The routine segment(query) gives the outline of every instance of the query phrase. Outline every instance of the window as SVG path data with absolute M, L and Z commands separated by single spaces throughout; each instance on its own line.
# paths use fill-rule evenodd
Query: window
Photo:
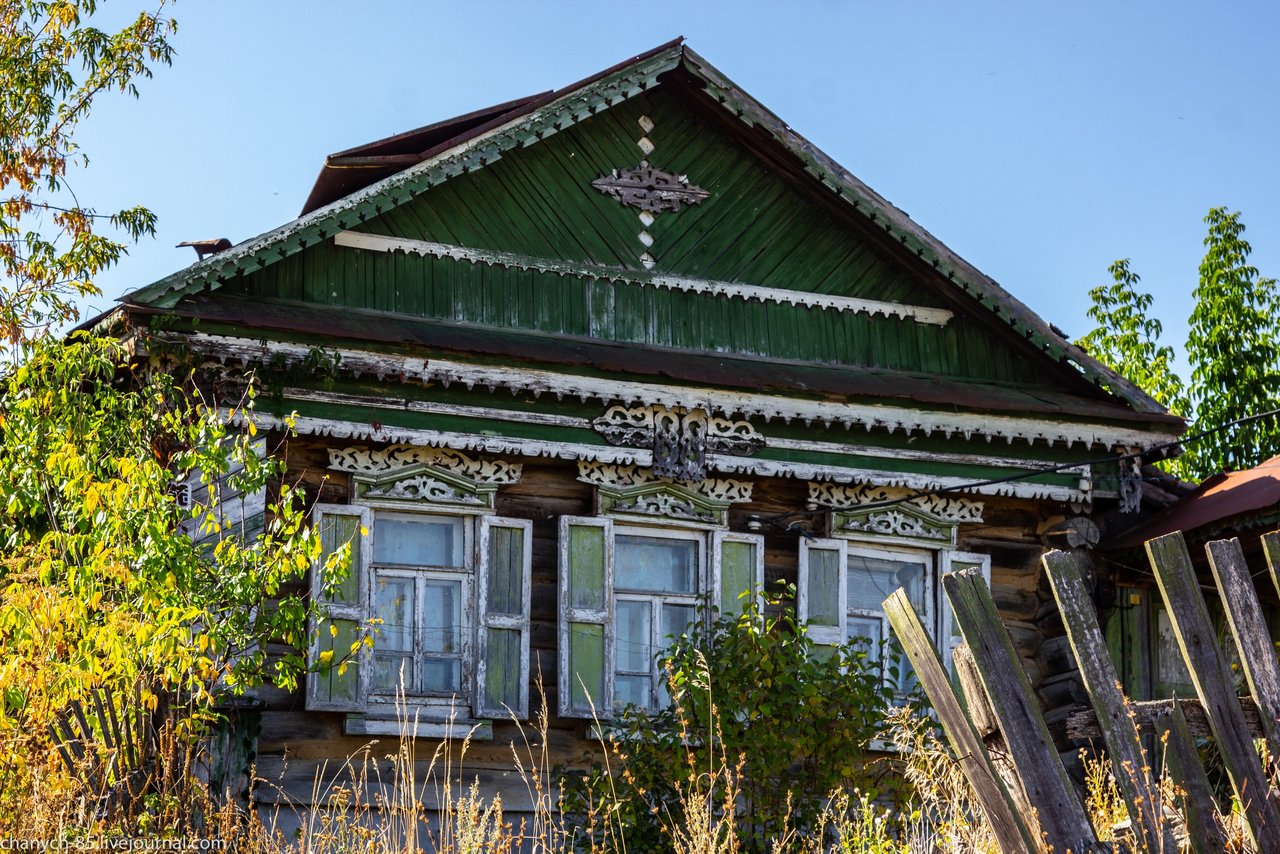
M 904 588 L 913 607 L 935 639 L 943 663 L 950 672 L 952 652 L 962 640 L 938 580 L 945 574 L 976 567 L 990 584 L 990 557 L 950 550 L 912 548 L 865 539 L 830 538 L 801 540 L 798 583 L 798 617 L 806 624 L 809 637 L 820 646 L 832 647 L 850 640 L 864 639 L 870 660 L 882 664 L 886 680 L 899 695 L 915 690 L 918 684 L 909 661 L 892 641 L 891 630 L 883 609 L 884 600 L 898 588 Z
M 397 718 L 396 703 L 403 701 L 411 717 L 435 721 L 527 715 L 529 670 L 530 521 L 491 516 L 483 506 L 452 507 L 422 501 L 369 499 L 354 505 L 318 505 L 314 515 L 325 555 L 351 544 L 350 575 L 334 589 L 324 590 L 319 573 L 313 572 L 313 595 L 327 619 L 318 627 L 316 655 L 331 651 L 333 660 L 346 664 L 309 677 L 308 708 L 358 713 L 347 720 L 347 732 L 378 733 L 394 731 L 382 725 Z M 370 625 L 375 633 L 372 649 L 359 642 Z
M 559 702 L 562 717 L 605 718 L 629 704 L 654 710 L 669 702 L 657 661 L 670 642 L 698 618 L 699 597 L 707 597 L 721 614 L 742 613 L 746 596 L 759 594 L 763 587 L 763 539 L 758 535 L 690 527 L 626 524 L 610 518 L 565 516 L 560 519 L 560 625 Z

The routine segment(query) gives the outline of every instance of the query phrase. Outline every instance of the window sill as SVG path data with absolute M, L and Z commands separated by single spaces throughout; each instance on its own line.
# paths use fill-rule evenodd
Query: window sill
M 391 718 L 366 717 L 362 715 L 350 714 L 344 720 L 343 729 L 344 735 L 373 735 L 418 738 L 453 739 L 469 738 L 474 741 L 492 741 L 492 722 L 461 718 L 454 718 L 450 720 L 402 720 Z

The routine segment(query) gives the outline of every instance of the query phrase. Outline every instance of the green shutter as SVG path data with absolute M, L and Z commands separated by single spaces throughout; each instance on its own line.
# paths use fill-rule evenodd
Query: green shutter
M 736 616 L 742 614 L 750 598 L 755 599 L 758 611 L 763 609 L 764 567 L 763 555 L 764 547 L 762 535 L 725 532 L 715 532 L 713 539 L 714 554 L 712 563 L 713 579 L 712 587 L 713 601 L 718 608 L 721 616 Z
M 318 618 L 312 626 L 313 643 L 310 662 L 315 669 L 308 674 L 307 708 L 313 710 L 360 711 L 362 707 L 361 662 L 365 657 L 362 650 L 352 651 L 352 646 L 360 641 L 366 613 L 366 570 L 371 544 L 367 535 L 370 523 L 370 514 L 367 508 L 338 505 L 317 505 L 313 513 L 313 521 L 321 540 L 323 554 L 311 572 L 311 594 L 318 611 Z M 326 591 L 322 569 L 327 557 L 350 542 L 350 561 L 348 574 L 342 582 Z M 327 651 L 331 654 L 329 667 L 319 664 Z
M 609 519 L 562 516 L 559 525 L 560 555 L 558 571 L 560 622 L 558 674 L 559 711 L 562 717 L 607 718 L 611 716 L 613 707 L 612 674 L 614 628 L 612 623 L 613 525 Z
M 477 635 L 476 712 L 477 717 L 509 718 L 513 713 L 520 721 L 528 717 L 530 596 L 531 582 L 531 524 L 529 520 L 483 517 L 480 522 L 477 569 L 480 622 Z
M 798 621 L 806 627 L 807 634 L 816 645 L 831 647 L 837 646 L 846 642 L 847 603 L 847 569 L 846 542 L 836 539 L 801 538 L 800 545 L 797 615 Z

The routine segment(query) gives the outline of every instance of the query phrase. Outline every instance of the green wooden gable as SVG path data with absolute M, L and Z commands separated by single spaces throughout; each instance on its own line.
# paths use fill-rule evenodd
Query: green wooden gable
M 1040 318 L 799 136 L 679 42 L 666 45 L 564 90 L 517 101 L 348 152 L 351 165 L 377 165 L 365 187 L 344 172 L 338 193 L 318 183 L 303 217 L 128 295 L 125 310 L 138 318 L 165 314 L 167 334 L 189 334 L 187 344 L 223 360 L 303 359 L 316 346 L 342 351 L 339 376 L 295 382 L 290 406 L 317 422 L 387 426 L 387 437 L 413 442 L 443 435 L 508 437 L 507 450 L 609 446 L 601 402 L 743 418 L 751 430 L 767 423 L 769 436 L 752 449 L 756 473 L 906 472 L 890 482 L 905 486 L 1001 474 L 1011 465 L 1086 460 L 1100 448 L 1152 446 L 1183 427 L 1139 390 L 1074 347 Z M 1039 477 L 1061 497 L 1079 494 L 1080 471 Z M 603 454 L 600 459 L 629 464 L 635 456 Z M 476 385 L 489 397 L 476 408 Z

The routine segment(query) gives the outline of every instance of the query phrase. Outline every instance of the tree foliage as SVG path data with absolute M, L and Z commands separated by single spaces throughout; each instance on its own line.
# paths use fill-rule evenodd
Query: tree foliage
M 1137 290 L 1139 279 L 1125 259 L 1112 264 L 1113 283 L 1092 289 L 1089 316 L 1098 326 L 1078 342 L 1093 356 L 1135 382 L 1173 412 L 1190 418 L 1193 432 L 1213 431 L 1206 437 L 1186 446 L 1184 455 L 1170 464 L 1171 472 L 1187 480 L 1199 480 L 1225 470 L 1238 470 L 1252 466 L 1280 452 L 1280 423 L 1274 418 L 1219 430 L 1234 421 L 1276 408 L 1280 375 L 1280 340 L 1276 326 L 1280 316 L 1280 299 L 1274 279 L 1262 277 L 1248 261 L 1252 248 L 1242 237 L 1245 228 L 1239 213 L 1215 206 L 1204 219 L 1208 227 L 1185 350 L 1192 372 L 1189 386 L 1172 369 L 1174 348 L 1159 343 L 1163 325 L 1149 314 L 1153 296 Z
M 97 0 L 7 0 L 0 4 L 0 339 L 14 345 L 77 317 L 76 300 L 101 293 L 93 278 L 127 252 L 128 243 L 155 232 L 155 216 L 140 205 L 104 214 L 79 202 L 70 181 L 75 167 L 87 165 L 88 159 L 75 142 L 76 129 L 90 114 L 99 95 L 116 90 L 137 96 L 136 80 L 151 76 L 154 65 L 170 63 L 173 51 L 167 39 L 175 32 L 175 23 L 162 15 L 164 0 L 156 11 L 142 12 L 129 26 L 110 34 L 88 23 L 98 9 Z
M 736 835 L 746 851 L 767 851 L 786 827 L 812 827 L 833 789 L 868 781 L 871 772 L 864 764 L 868 745 L 881 732 L 891 694 L 878 665 L 867 658 L 865 642 L 854 641 L 823 656 L 788 615 L 765 619 L 753 607 L 739 617 L 696 624 L 673 643 L 664 659 L 672 705 L 656 713 L 629 707 L 610 727 L 610 738 L 625 757 L 625 774 L 613 778 L 600 766 L 585 777 L 567 781 L 567 810 L 590 818 L 592 805 L 613 804 L 610 818 L 625 827 L 628 846 L 647 851 L 672 850 L 672 833 L 690 819 L 683 812 L 694 790 L 718 804 L 723 818 L 725 794 L 735 806 Z M 586 825 L 586 836 L 609 830 Z M 708 780 L 721 790 L 711 793 Z

